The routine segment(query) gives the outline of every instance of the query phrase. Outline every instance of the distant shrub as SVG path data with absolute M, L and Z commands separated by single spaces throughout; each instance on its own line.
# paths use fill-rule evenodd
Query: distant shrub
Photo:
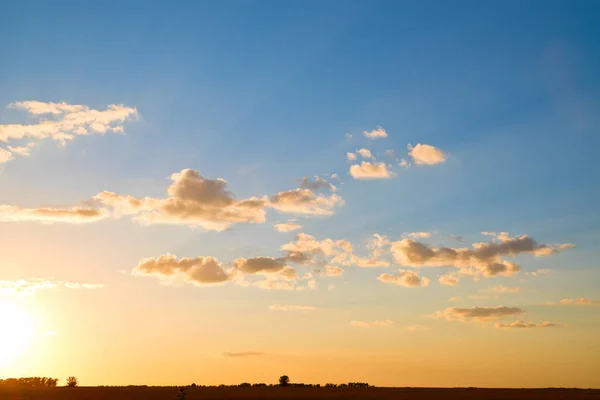
M 286 375 L 284 375 L 279 378 L 279 385 L 282 386 L 288 386 L 290 382 L 290 380 L 288 376 Z
M 68 387 L 77 387 L 78 385 L 78 378 L 74 376 L 70 376 L 67 378 L 66 385 Z

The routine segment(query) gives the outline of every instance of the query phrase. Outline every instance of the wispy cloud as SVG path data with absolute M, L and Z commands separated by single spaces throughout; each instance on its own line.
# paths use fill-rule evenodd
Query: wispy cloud
M 38 119 L 34 124 L 0 124 L 0 141 L 9 144 L 16 142 L 26 142 L 15 147 L 9 146 L 0 152 L 0 163 L 8 161 L 13 155 L 26 156 L 30 154 L 30 149 L 36 142 L 46 139 L 51 139 L 64 143 L 73 139 L 77 136 L 96 135 L 103 135 L 107 133 L 124 133 L 124 123 L 136 119 L 138 115 L 137 108 L 113 104 L 109 105 L 103 110 L 93 109 L 85 105 L 76 105 L 72 104 L 34 101 L 23 101 L 9 104 L 8 108 L 27 112 L 29 116 Z
M 267 354 L 268 353 L 249 351 L 246 352 L 225 352 L 224 351 L 223 356 L 228 357 L 255 357 L 266 356 Z
M 0 293 L 22 295 L 35 295 L 35 292 L 47 290 L 58 290 L 62 288 L 71 289 L 100 289 L 105 286 L 102 284 L 94 284 L 59 281 L 38 278 L 34 279 L 4 280 L 0 281 Z
M 369 328 L 390 326 L 394 324 L 394 321 L 390 320 L 384 320 L 366 321 L 352 320 L 349 324 L 354 327 Z
M 483 307 L 461 308 L 448 308 L 443 311 L 437 312 L 433 315 L 439 318 L 444 318 L 450 321 L 458 320 L 462 322 L 471 320 L 476 321 L 492 321 L 504 318 L 505 317 L 523 314 L 525 311 L 517 307 L 497 306 L 492 307 Z
M 312 306 L 302 305 L 273 305 L 269 307 L 269 309 L 275 311 L 282 311 L 286 312 L 291 311 L 312 311 L 316 310 L 316 307 Z
M 495 328 L 502 329 L 521 329 L 544 328 L 550 328 L 563 327 L 560 325 L 546 321 L 547 322 L 537 323 L 526 322 L 522 320 L 517 320 L 513 322 L 505 324 L 506 323 L 495 323 Z

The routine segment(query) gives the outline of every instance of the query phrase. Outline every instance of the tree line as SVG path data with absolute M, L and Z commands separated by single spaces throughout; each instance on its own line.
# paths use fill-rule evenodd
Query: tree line
M 0 379 L 0 388 L 52 388 L 57 386 L 59 379 L 55 378 L 45 377 L 24 377 L 22 378 L 16 378 Z M 66 386 L 70 387 L 74 387 L 78 386 L 78 379 L 73 376 L 69 376 L 66 381 Z

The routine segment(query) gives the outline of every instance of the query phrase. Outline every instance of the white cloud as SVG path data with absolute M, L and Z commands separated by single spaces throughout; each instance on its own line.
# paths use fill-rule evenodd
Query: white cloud
M 459 296 L 455 296 L 450 298 L 447 300 L 453 302 L 462 300 L 463 299 Z
M 307 287 L 312 290 L 316 290 L 317 284 L 316 280 L 312 279 L 307 282 Z
M 405 270 L 401 270 L 396 275 L 388 273 L 381 274 L 377 279 L 384 283 L 392 283 L 400 286 L 411 287 L 428 287 L 430 280 L 426 277 L 419 277 L 418 274 L 413 271 Z
M 346 139 L 352 139 L 352 134 L 348 133 L 346 133 L 345 136 Z
M 406 161 L 408 160 L 403 159 L 402 158 L 398 164 L 398 166 L 405 168 L 410 168 L 411 166 L 411 164 Z
M 364 131 L 363 134 L 366 137 L 371 139 L 386 138 L 388 137 L 386 130 L 379 126 L 377 128 L 371 131 Z
M 292 311 L 312 311 L 316 310 L 316 307 L 312 306 L 300 305 L 273 305 L 269 307 L 269 309 L 275 311 L 285 311 L 283 312 Z
M 330 215 L 334 213 L 333 209 L 344 205 L 344 200 L 336 194 L 325 196 L 321 194 L 316 194 L 309 189 L 298 189 L 290 190 L 285 192 L 281 192 L 271 197 L 269 205 L 273 208 L 281 212 L 302 214 L 315 215 Z
M 490 287 L 486 289 L 481 290 L 481 292 L 489 292 L 499 294 L 514 293 L 518 293 L 522 291 L 522 289 L 518 287 L 509 287 L 502 285 L 495 285 L 497 286 Z
M 285 233 L 295 231 L 293 230 L 298 230 L 302 228 L 302 225 L 294 223 L 281 223 L 275 225 L 275 229 L 279 232 L 283 232 Z
M 394 157 L 395 155 L 395 150 L 391 149 L 389 149 L 385 151 L 385 155 L 388 157 Z
M 80 283 L 57 281 L 42 279 L 21 279 L 12 281 L 6 280 L 0 281 L 0 294 L 33 295 L 38 291 L 64 288 L 71 289 L 99 289 L 105 287 L 101 284 Z
M 13 159 L 13 156 L 11 152 L 5 149 L 1 148 L 0 149 L 0 165 L 9 161 Z
M 32 101 L 26 101 L 9 104 L 9 108 L 24 110 L 31 116 L 38 119 L 34 124 L 0 124 L 0 142 L 9 143 L 26 139 L 31 142 L 25 147 L 12 147 L 12 153 L 22 155 L 29 155 L 27 148 L 32 146 L 34 142 L 46 139 L 52 139 L 64 143 L 75 138 L 76 136 L 98 134 L 103 135 L 108 132 L 120 133 L 124 131 L 124 123 L 137 118 L 138 114 L 136 108 L 113 104 L 107 106 L 106 110 L 97 110 L 84 105 L 73 105 L 65 103 L 59 103 Z
M 405 328 L 406 330 L 411 331 L 421 331 L 428 330 L 429 328 L 425 326 L 421 325 L 413 325 Z
M 312 180 L 308 177 L 304 177 L 298 180 L 300 189 L 318 190 L 323 189 L 328 189 L 333 192 L 337 190 L 336 186 L 324 179 L 316 175 Z M 336 179 L 333 177 L 332 175 L 332 179 Z
M 372 154 L 369 149 L 363 148 L 362 148 L 358 150 L 357 149 L 356 153 L 365 159 L 372 159 L 374 158 Z
M 452 273 L 448 273 L 441 276 L 440 275 L 439 282 L 440 284 L 449 286 L 453 286 L 459 283 L 460 279 L 456 276 L 457 275 Z
M 586 305 L 593 305 L 600 304 L 600 300 L 595 300 L 583 298 L 575 298 L 577 299 L 569 298 L 563 298 L 565 299 L 561 299 L 560 304 L 565 304 Z
M 394 321 L 390 320 L 383 320 L 367 321 L 363 321 L 354 320 L 350 321 L 350 326 L 357 327 L 367 328 L 378 327 L 382 327 L 389 326 L 394 324 Z
M 441 163 L 445 161 L 446 157 L 445 153 L 438 148 L 427 144 L 417 144 L 416 146 L 408 145 L 409 154 L 417 165 L 433 165 Z
M 501 323 L 495 323 L 495 327 L 499 329 L 520 329 L 543 328 L 551 328 L 560 327 L 562 326 L 547 321 L 542 323 L 536 324 L 537 323 L 526 322 L 522 320 L 517 320 L 509 324 Z
M 351 166 L 349 171 L 351 176 L 356 179 L 388 179 L 394 176 L 392 172 L 388 169 L 385 163 L 374 163 L 363 161 L 360 165 L 356 164 Z
M 0 205 L 0 221 L 7 222 L 32 221 L 47 223 L 63 222 L 66 223 L 84 223 L 95 222 L 109 217 L 107 210 L 95 208 L 85 207 L 59 208 L 25 208 L 16 206 Z
M 355 153 L 347 152 L 346 155 L 348 161 L 355 161 L 357 159 L 357 155 Z
M 404 233 L 405 236 L 413 238 L 427 238 L 431 236 L 431 233 L 427 232 L 411 232 L 407 233 Z
M 338 277 L 343 275 L 344 271 L 341 267 L 325 265 L 324 268 L 326 277 L 327 276 L 334 277 Z
M 434 313 L 437 318 L 444 318 L 450 321 L 457 320 L 465 322 L 470 320 L 482 322 L 496 320 L 511 316 L 523 314 L 525 311 L 517 307 L 496 306 L 494 307 L 483 307 L 461 308 L 448 308 L 443 311 Z

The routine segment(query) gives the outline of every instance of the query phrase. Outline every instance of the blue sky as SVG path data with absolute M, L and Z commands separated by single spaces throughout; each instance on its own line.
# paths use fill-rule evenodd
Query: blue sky
M 131 294 L 156 301 L 184 316 L 197 311 L 198 302 L 220 300 L 223 307 L 315 302 L 316 307 L 350 313 L 363 320 L 411 321 L 445 308 L 448 296 L 468 296 L 493 284 L 519 284 L 518 278 L 530 279 L 517 303 L 537 308 L 540 318 L 549 310 L 539 303 L 569 298 L 598 299 L 600 218 L 600 175 L 596 157 L 600 146 L 600 50 L 599 3 L 595 1 L 461 1 L 457 2 L 349 1 L 298 1 L 150 2 L 73 2 L 13 1 L 0 4 L 0 106 L 0 125 L 30 123 L 36 119 L 8 105 L 25 101 L 82 105 L 103 111 L 110 103 L 136 108 L 138 117 L 124 122 L 125 134 L 79 136 L 63 145 L 50 139 L 39 141 L 28 156 L 20 156 L 0 165 L 0 204 L 23 207 L 71 207 L 106 190 L 127 196 L 165 198 L 170 175 L 189 168 L 210 179 L 223 178 L 237 200 L 296 189 L 298 178 L 337 174 L 341 180 L 330 179 L 345 202 L 329 216 L 296 215 L 303 230 L 280 234 L 272 226 L 296 216 L 267 209 L 265 224 L 236 224 L 220 232 L 180 225 L 156 224 L 141 226 L 125 217 L 86 224 L 0 222 L 4 257 L 0 256 L 0 280 L 44 278 L 104 283 L 114 305 Z M 435 288 L 413 290 L 385 285 L 375 279 L 381 273 L 398 271 L 396 264 L 384 271 L 348 267 L 343 278 L 322 278 L 316 292 L 251 291 L 237 286 L 200 288 L 189 285 L 170 287 L 129 274 L 141 259 L 171 253 L 184 257 L 213 256 L 227 264 L 239 257 L 281 257 L 280 245 L 293 241 L 296 233 L 350 241 L 362 257 L 368 253 L 364 246 L 375 232 L 397 241 L 409 232 L 428 232 L 427 246 L 469 247 L 473 243 L 492 240 L 481 231 L 508 232 L 514 237 L 525 234 L 547 244 L 572 243 L 577 247 L 545 258 L 521 254 L 515 259 L 526 271 L 553 270 L 542 282 L 527 276 L 462 281 L 455 287 L 437 287 L 438 269 L 416 268 Z M 376 160 L 392 164 L 394 178 L 361 180 L 350 175 L 347 153 L 369 148 Z M 406 145 L 431 144 L 444 153 L 443 162 L 402 168 L 397 162 L 410 159 Z M 381 126 L 389 137 L 373 140 L 362 134 Z M 393 302 L 415 306 L 400 313 L 389 311 Z M 591 308 L 572 318 L 582 323 L 597 311 Z M 548 319 L 568 319 L 564 309 L 551 312 Z M 160 325 L 167 315 L 159 313 L 150 319 Z M 242 323 L 226 320 L 220 329 Z M 387 149 L 394 149 L 396 157 L 385 157 Z M 496 307 L 497 299 L 479 300 Z M 586 334 L 600 330 L 595 323 Z M 463 244 L 449 235 L 463 236 Z M 99 375 L 89 372 L 90 383 Z

